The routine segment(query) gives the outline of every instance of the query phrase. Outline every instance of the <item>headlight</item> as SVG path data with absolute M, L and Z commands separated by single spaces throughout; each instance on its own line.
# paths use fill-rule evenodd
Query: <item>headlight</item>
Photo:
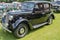
M 9 20 L 12 20 L 13 18 L 13 16 L 9 16 Z
M 2 16 L 3 18 L 6 14 L 6 13 L 5 11 Z

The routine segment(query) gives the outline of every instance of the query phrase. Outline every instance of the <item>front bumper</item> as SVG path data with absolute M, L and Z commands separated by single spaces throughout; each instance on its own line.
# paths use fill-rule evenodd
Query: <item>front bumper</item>
M 8 29 L 8 25 L 9 25 L 6 19 L 3 17 L 2 20 L 2 28 L 7 31 L 11 33 L 11 32 L 13 32 Z

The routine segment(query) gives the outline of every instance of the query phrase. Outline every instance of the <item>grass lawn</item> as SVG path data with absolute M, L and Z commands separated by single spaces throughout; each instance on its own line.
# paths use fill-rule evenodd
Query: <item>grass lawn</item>
M 0 40 L 60 40 L 60 14 L 58 13 L 55 14 L 55 19 L 52 25 L 46 25 L 41 28 L 39 28 L 35 30 L 29 32 L 25 37 L 18 39 L 16 38 L 10 33 L 3 31 L 1 27 L 0 28 Z M 1 26 L 1 25 L 0 24 L 0 26 Z

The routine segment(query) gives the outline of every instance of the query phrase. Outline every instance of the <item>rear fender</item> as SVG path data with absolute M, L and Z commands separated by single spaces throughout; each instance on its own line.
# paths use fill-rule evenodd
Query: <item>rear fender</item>
M 50 13 L 49 17 L 52 16 L 53 18 L 54 20 L 55 18 L 55 17 L 53 13 Z
M 55 18 L 55 17 L 52 13 L 51 17 L 52 16 L 54 20 Z

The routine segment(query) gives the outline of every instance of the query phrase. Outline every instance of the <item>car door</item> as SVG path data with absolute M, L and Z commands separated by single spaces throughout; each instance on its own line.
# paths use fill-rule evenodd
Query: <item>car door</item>
M 43 4 L 39 3 L 40 4 L 36 4 L 34 8 L 33 13 L 32 12 L 30 19 L 31 17 L 30 21 L 32 25 L 34 25 L 39 24 L 44 22 L 44 19 L 45 17 L 43 13 Z
M 51 4 L 47 3 L 42 4 L 44 5 L 44 16 L 45 16 L 43 20 L 46 21 L 47 21 L 47 20 L 49 16 L 51 11 L 50 10 L 50 5 Z

